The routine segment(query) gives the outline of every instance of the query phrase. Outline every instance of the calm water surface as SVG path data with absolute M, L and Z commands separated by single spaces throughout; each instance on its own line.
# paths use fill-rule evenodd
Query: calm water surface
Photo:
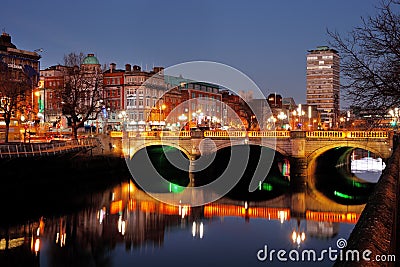
M 47 186 L 41 191 L 42 185 L 32 185 L 32 190 L 23 194 L 7 194 L 7 213 L 2 215 L 0 230 L 0 266 L 65 266 L 282 266 L 332 266 L 333 262 L 326 257 L 323 261 L 313 262 L 279 262 L 275 254 L 272 260 L 258 261 L 257 252 L 267 246 L 268 251 L 283 249 L 288 253 L 293 249 L 300 253 L 305 249 L 314 249 L 318 252 L 327 248 L 337 249 L 336 241 L 340 238 L 348 238 L 364 207 L 365 200 L 370 193 L 369 184 L 357 177 L 350 177 L 326 170 L 317 172 L 315 177 L 316 185 L 311 187 L 293 187 L 282 177 L 267 177 L 268 186 L 264 186 L 254 193 L 253 197 L 247 193 L 241 195 L 240 186 L 235 194 L 231 194 L 217 201 L 200 207 L 180 206 L 172 206 L 156 201 L 144 192 L 128 177 L 110 177 L 110 182 L 99 187 L 85 186 L 85 190 L 77 190 L 78 185 L 57 185 L 53 188 Z M 74 192 L 70 198 L 65 192 Z M 336 177 L 335 183 L 330 182 Z

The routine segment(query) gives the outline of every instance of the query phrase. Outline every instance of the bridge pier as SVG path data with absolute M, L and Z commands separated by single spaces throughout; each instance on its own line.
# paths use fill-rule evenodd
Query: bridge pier
M 189 161 L 189 183 L 188 187 L 195 187 L 196 185 L 196 178 L 197 162 L 198 156 L 194 155 L 191 155 Z
M 307 158 L 303 157 L 299 158 L 292 157 L 290 160 L 290 183 L 292 187 L 296 189 L 303 190 L 306 185 L 307 182 L 308 168 Z
M 290 160 L 290 177 L 291 177 L 290 181 L 291 185 L 296 189 L 300 189 L 301 192 L 305 188 L 307 180 L 307 175 L 308 165 L 305 146 L 306 146 L 306 132 L 302 131 L 292 131 L 290 134 L 292 149 L 292 156 Z

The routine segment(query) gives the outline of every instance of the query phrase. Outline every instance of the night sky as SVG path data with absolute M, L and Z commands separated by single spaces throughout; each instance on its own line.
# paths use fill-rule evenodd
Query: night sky
M 153 65 L 167 67 L 179 63 L 196 60 L 207 60 L 227 64 L 247 74 L 265 93 L 278 92 L 284 97 L 293 96 L 297 103 L 305 103 L 306 79 L 306 52 L 320 45 L 326 45 L 328 38 L 326 29 L 336 30 L 344 34 L 361 23 L 361 16 L 374 15 L 376 11 L 375 6 L 380 2 L 375 0 L 297 1 L 280 0 L 248 1 L 217 1 L 213 0 L 199 1 L 168 1 L 162 0 L 140 1 L 91 1 L 61 1 L 47 0 L 25 1 L 3 0 L 1 5 L 0 28 L 10 34 L 13 42 L 18 48 L 32 51 L 39 48 L 43 48 L 41 63 L 42 69 L 62 62 L 63 55 L 72 52 L 95 53 L 101 64 L 117 63 L 117 68 L 123 68 L 126 63 L 141 65 L 143 69 L 151 69 Z

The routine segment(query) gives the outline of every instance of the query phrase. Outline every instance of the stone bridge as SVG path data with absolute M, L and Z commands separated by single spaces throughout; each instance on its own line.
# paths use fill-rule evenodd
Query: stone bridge
M 385 160 L 391 156 L 393 147 L 393 133 L 386 131 L 190 131 L 182 131 L 178 132 L 164 131 L 152 131 L 150 132 L 111 132 L 111 137 L 122 139 L 122 151 L 125 157 L 132 157 L 138 151 L 146 147 L 156 145 L 161 145 L 175 147 L 184 153 L 191 161 L 195 160 L 203 154 L 213 153 L 220 149 L 237 145 L 256 145 L 270 148 L 289 158 L 293 167 L 298 173 L 292 173 L 291 176 L 307 176 L 310 167 L 318 156 L 331 149 L 342 147 L 356 148 L 360 148 L 374 153 Z

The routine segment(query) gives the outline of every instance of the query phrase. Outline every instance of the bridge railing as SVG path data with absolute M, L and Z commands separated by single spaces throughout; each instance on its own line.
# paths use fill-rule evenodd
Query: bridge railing
M 148 132 L 142 131 L 144 132 L 128 132 L 128 137 L 131 138 L 138 138 L 136 137 L 143 138 L 147 138 L 166 137 L 174 137 L 185 138 L 189 138 L 192 136 L 191 135 L 190 131 L 146 131 Z M 121 135 L 117 134 L 113 135 L 115 136 L 122 137 L 122 133 L 121 131 Z
M 347 133 L 347 138 L 388 138 L 389 136 L 389 132 L 385 131 L 350 131 L 348 132 Z
M 291 131 L 217 131 L 207 130 L 202 132 L 197 132 L 201 135 L 197 134 L 193 136 L 194 133 L 187 131 L 154 131 L 132 132 L 128 132 L 128 138 L 155 138 L 166 137 L 189 138 L 194 137 L 217 138 L 243 138 L 247 137 L 252 138 L 291 138 Z M 390 133 L 386 131 L 304 131 L 306 138 L 317 139 L 343 139 L 347 138 L 352 139 L 362 138 L 381 139 L 386 139 L 390 137 Z M 110 137 L 117 138 L 123 138 L 123 132 L 111 132 Z
M 247 136 L 247 132 L 245 131 L 204 131 L 203 136 L 206 137 L 213 137 L 228 138 L 232 138 L 232 137 L 236 138 L 241 137 L 245 137 Z
M 380 139 L 384 139 L 389 138 L 389 132 L 385 131 L 307 131 L 306 133 L 306 137 L 309 138 L 316 138 L 323 139 L 325 138 L 330 139 L 335 138 L 339 139 L 346 138 L 367 138 Z
M 248 133 L 248 137 L 263 138 L 290 138 L 290 131 L 249 131 Z
M 306 138 L 345 138 L 346 136 L 346 132 L 342 131 L 307 131 L 306 134 Z

